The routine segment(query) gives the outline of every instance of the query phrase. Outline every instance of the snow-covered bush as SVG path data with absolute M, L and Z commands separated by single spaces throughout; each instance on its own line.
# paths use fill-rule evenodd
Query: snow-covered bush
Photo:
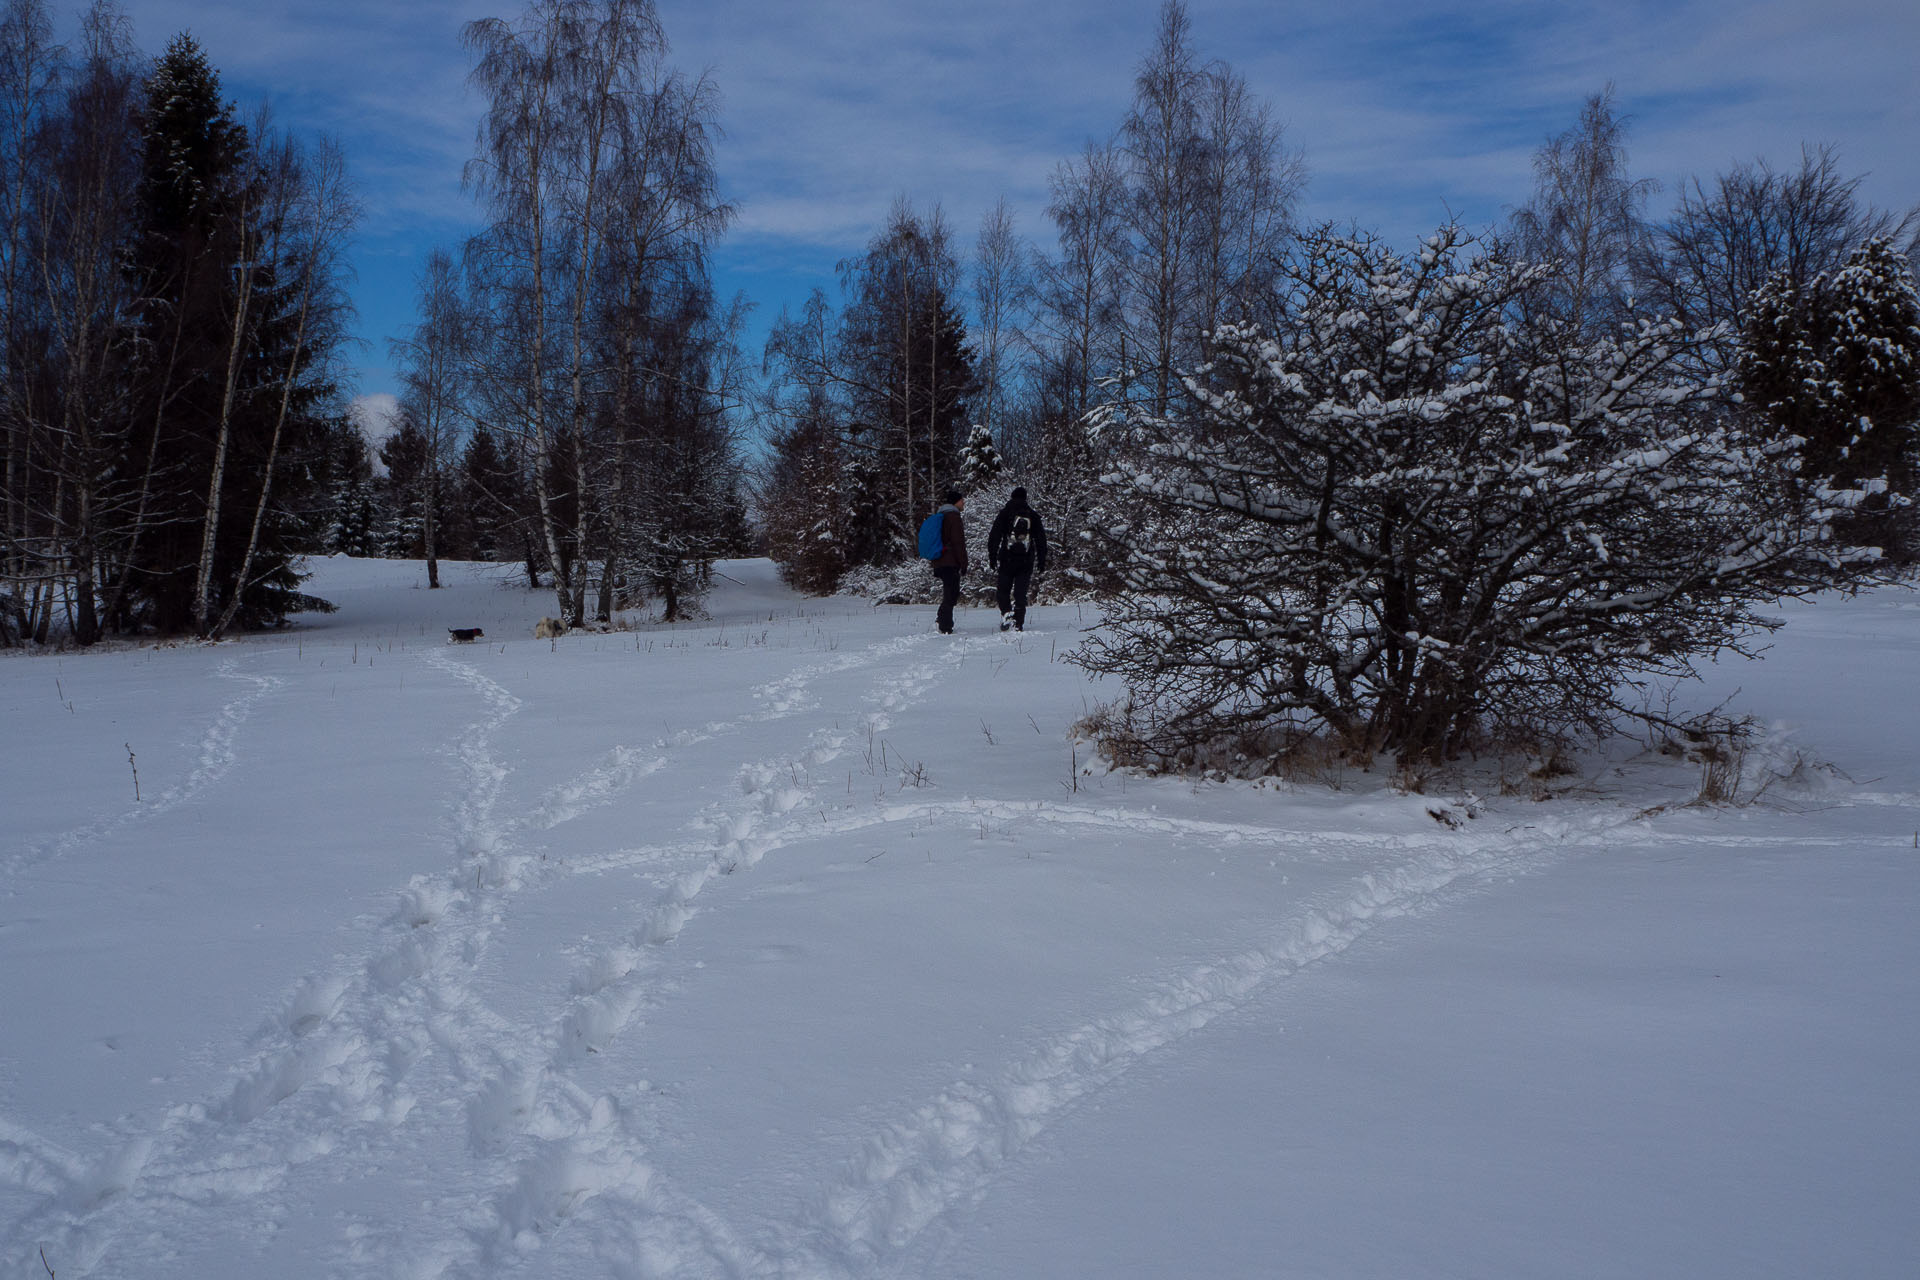
M 1089 529 L 1120 581 L 1103 626 L 1074 656 L 1082 666 L 1126 682 L 1130 733 L 1147 749 L 1170 757 L 1204 742 L 1273 728 L 1327 734 L 1363 757 L 1390 750 L 1404 760 L 1443 760 L 1494 732 L 1524 738 L 1607 726 L 1623 706 L 1620 689 L 1638 678 L 1686 676 L 1693 660 L 1742 646 L 1776 624 L 1763 610 L 1778 598 L 1860 581 L 1877 557 L 1831 537 L 1835 519 L 1862 494 L 1827 490 L 1809 499 L 1792 480 L 1797 441 L 1773 438 L 1715 382 L 1686 375 L 1691 337 L 1670 324 L 1641 320 L 1608 340 L 1585 340 L 1566 326 L 1522 324 L 1514 303 L 1539 272 L 1493 254 L 1469 258 L 1472 241 L 1447 228 L 1405 258 L 1365 237 L 1310 233 L 1283 280 L 1277 332 L 1234 326 L 1217 332 L 1214 364 L 1187 381 L 1192 407 L 1163 417 L 1116 404 L 1098 426 L 1110 498 Z
M 839 581 L 838 593 L 864 598 L 878 604 L 916 604 L 937 602 L 941 593 L 940 584 L 924 560 L 912 560 L 881 566 L 862 565 L 847 571 Z
M 1008 499 L 1016 481 L 1008 476 L 993 477 L 978 490 L 966 490 L 963 517 L 971 571 L 962 578 L 962 602 L 969 604 L 988 604 L 994 599 L 995 579 L 988 565 L 988 538 L 994 516 Z M 938 602 L 942 589 L 926 561 L 916 557 L 883 565 L 859 565 L 845 573 L 839 581 L 837 591 L 888 604 L 913 604 Z

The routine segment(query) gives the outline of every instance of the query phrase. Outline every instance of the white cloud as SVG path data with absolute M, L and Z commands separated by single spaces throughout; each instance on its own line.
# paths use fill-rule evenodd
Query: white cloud
M 348 406 L 349 418 L 366 440 L 373 455 L 373 463 L 376 473 L 385 475 L 385 469 L 378 456 L 379 447 L 397 430 L 400 414 L 398 398 L 390 393 L 371 393 L 355 396 Z

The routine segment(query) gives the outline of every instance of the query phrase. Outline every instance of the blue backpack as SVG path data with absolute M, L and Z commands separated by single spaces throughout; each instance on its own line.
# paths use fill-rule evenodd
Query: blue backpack
M 937 560 L 943 553 L 942 527 L 944 512 L 936 511 L 922 522 L 918 534 L 918 551 L 921 558 L 930 561 Z

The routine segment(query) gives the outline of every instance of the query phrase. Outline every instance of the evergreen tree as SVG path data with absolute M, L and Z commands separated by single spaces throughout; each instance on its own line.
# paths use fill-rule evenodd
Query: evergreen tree
M 503 454 L 493 433 L 481 425 L 472 434 L 461 459 L 456 504 L 464 511 L 471 536 L 469 555 L 476 559 L 490 561 L 513 559 L 520 554 L 520 540 L 516 535 L 525 501 L 519 472 Z
M 336 549 L 345 554 L 360 558 L 376 558 L 381 554 L 383 537 L 390 522 L 374 485 L 368 479 L 360 479 L 353 484 L 348 495 L 340 545 Z
M 247 136 L 220 95 L 217 77 L 195 42 L 185 34 L 175 38 L 146 79 L 142 120 L 142 171 L 136 195 L 137 228 L 127 256 L 138 299 L 140 393 L 134 414 L 138 435 L 129 454 L 154 460 L 127 478 L 141 490 L 128 504 L 136 511 L 124 581 L 131 607 L 145 611 L 152 625 L 167 633 L 188 627 L 213 448 L 211 425 L 218 415 L 232 313 L 225 269 L 237 257 L 238 176 L 247 148 Z
M 353 421 L 342 415 L 327 423 L 318 468 L 318 482 L 325 492 L 325 519 L 319 539 L 319 550 L 364 557 L 375 554 L 374 529 L 376 518 L 371 454 L 364 437 Z
M 837 504 L 841 515 L 839 541 L 847 567 L 880 566 L 891 563 L 905 528 L 893 515 L 879 470 L 868 456 L 859 452 L 851 452 L 842 466 L 838 488 L 831 498 Z
M 411 415 L 401 414 L 399 427 L 382 443 L 378 454 L 386 470 L 384 507 L 389 514 L 389 524 L 380 554 L 392 558 L 420 559 L 425 557 L 425 517 L 439 481 L 433 464 L 427 435 Z
M 909 421 L 926 423 L 927 472 L 933 480 L 927 491 L 930 505 L 937 500 L 941 491 L 958 476 L 961 463 L 960 452 L 967 433 L 969 409 L 978 384 L 973 371 L 973 349 L 966 339 L 965 318 L 944 293 L 936 300 L 915 336 L 912 362 L 895 374 L 908 382 Z
M 815 594 L 830 594 L 848 565 L 843 546 L 837 441 L 829 425 L 818 418 L 804 418 L 773 438 L 771 470 L 762 502 L 770 556 L 775 560 L 782 580 L 799 590 Z
M 1742 338 L 1739 373 L 1746 397 L 1779 434 L 1801 438 L 1801 475 L 1811 486 L 1858 492 L 1858 506 L 1847 536 L 1875 542 L 1906 559 L 1914 554 L 1911 525 L 1897 496 L 1914 492 L 1920 427 L 1920 303 L 1908 263 L 1887 238 L 1875 238 L 1853 251 L 1831 278 L 1821 273 L 1802 285 L 1784 270 L 1775 272 L 1753 296 Z
M 911 531 L 936 504 L 939 494 L 957 480 L 970 403 L 977 386 L 963 317 L 953 301 L 961 277 L 946 223 L 937 210 L 924 219 L 902 201 L 862 256 L 841 264 L 847 301 L 840 322 L 834 376 L 847 391 L 847 450 L 870 461 L 891 512 L 888 524 L 897 532 L 896 545 L 882 553 L 890 563 L 911 556 Z
M 971 427 L 962 450 L 961 465 L 961 483 L 966 492 L 970 494 L 978 492 L 990 484 L 1003 471 L 1003 461 L 986 426 L 976 423 Z
M 315 409 L 332 392 L 303 307 L 300 254 L 307 248 L 288 226 L 297 189 L 308 179 L 289 148 L 268 148 L 235 120 L 212 67 L 190 35 L 172 41 L 145 84 L 142 172 L 135 203 L 136 234 L 126 264 L 137 291 L 138 358 L 134 439 L 122 475 L 137 492 L 121 505 L 136 513 L 123 569 L 126 602 L 163 633 L 208 627 L 228 613 L 243 627 L 279 622 L 289 612 L 320 605 L 297 591 L 298 521 L 286 516 L 308 499 L 298 488 L 312 473 L 296 466 L 274 474 L 276 455 L 311 456 L 324 424 Z M 266 504 L 256 531 L 248 518 L 262 503 Z

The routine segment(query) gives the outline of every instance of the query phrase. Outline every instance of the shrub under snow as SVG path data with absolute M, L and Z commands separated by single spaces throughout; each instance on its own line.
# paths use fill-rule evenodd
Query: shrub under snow
M 1220 736 L 1324 731 L 1363 756 L 1389 750 L 1404 760 L 1443 760 L 1491 731 L 1535 737 L 1606 725 L 1634 680 L 1687 675 L 1693 660 L 1742 646 L 1776 624 L 1762 611 L 1777 599 L 1859 581 L 1877 555 L 1834 539 L 1833 524 L 1861 494 L 1826 490 L 1809 499 L 1793 481 L 1799 441 L 1772 437 L 1715 382 L 1686 374 L 1691 337 L 1671 324 L 1642 320 L 1599 342 L 1564 327 L 1522 324 L 1515 302 L 1539 272 L 1491 253 L 1469 258 L 1470 240 L 1449 228 L 1405 258 L 1364 237 L 1309 234 L 1284 279 L 1276 331 L 1234 326 L 1215 334 L 1215 361 L 1187 383 L 1188 401 L 1160 417 L 1123 403 L 1110 408 L 1098 431 L 1114 462 L 1103 479 L 1112 498 L 1091 531 L 1121 585 L 1102 628 L 1075 654 L 1082 666 L 1126 682 L 1124 731 L 1135 751 L 1167 759 Z

